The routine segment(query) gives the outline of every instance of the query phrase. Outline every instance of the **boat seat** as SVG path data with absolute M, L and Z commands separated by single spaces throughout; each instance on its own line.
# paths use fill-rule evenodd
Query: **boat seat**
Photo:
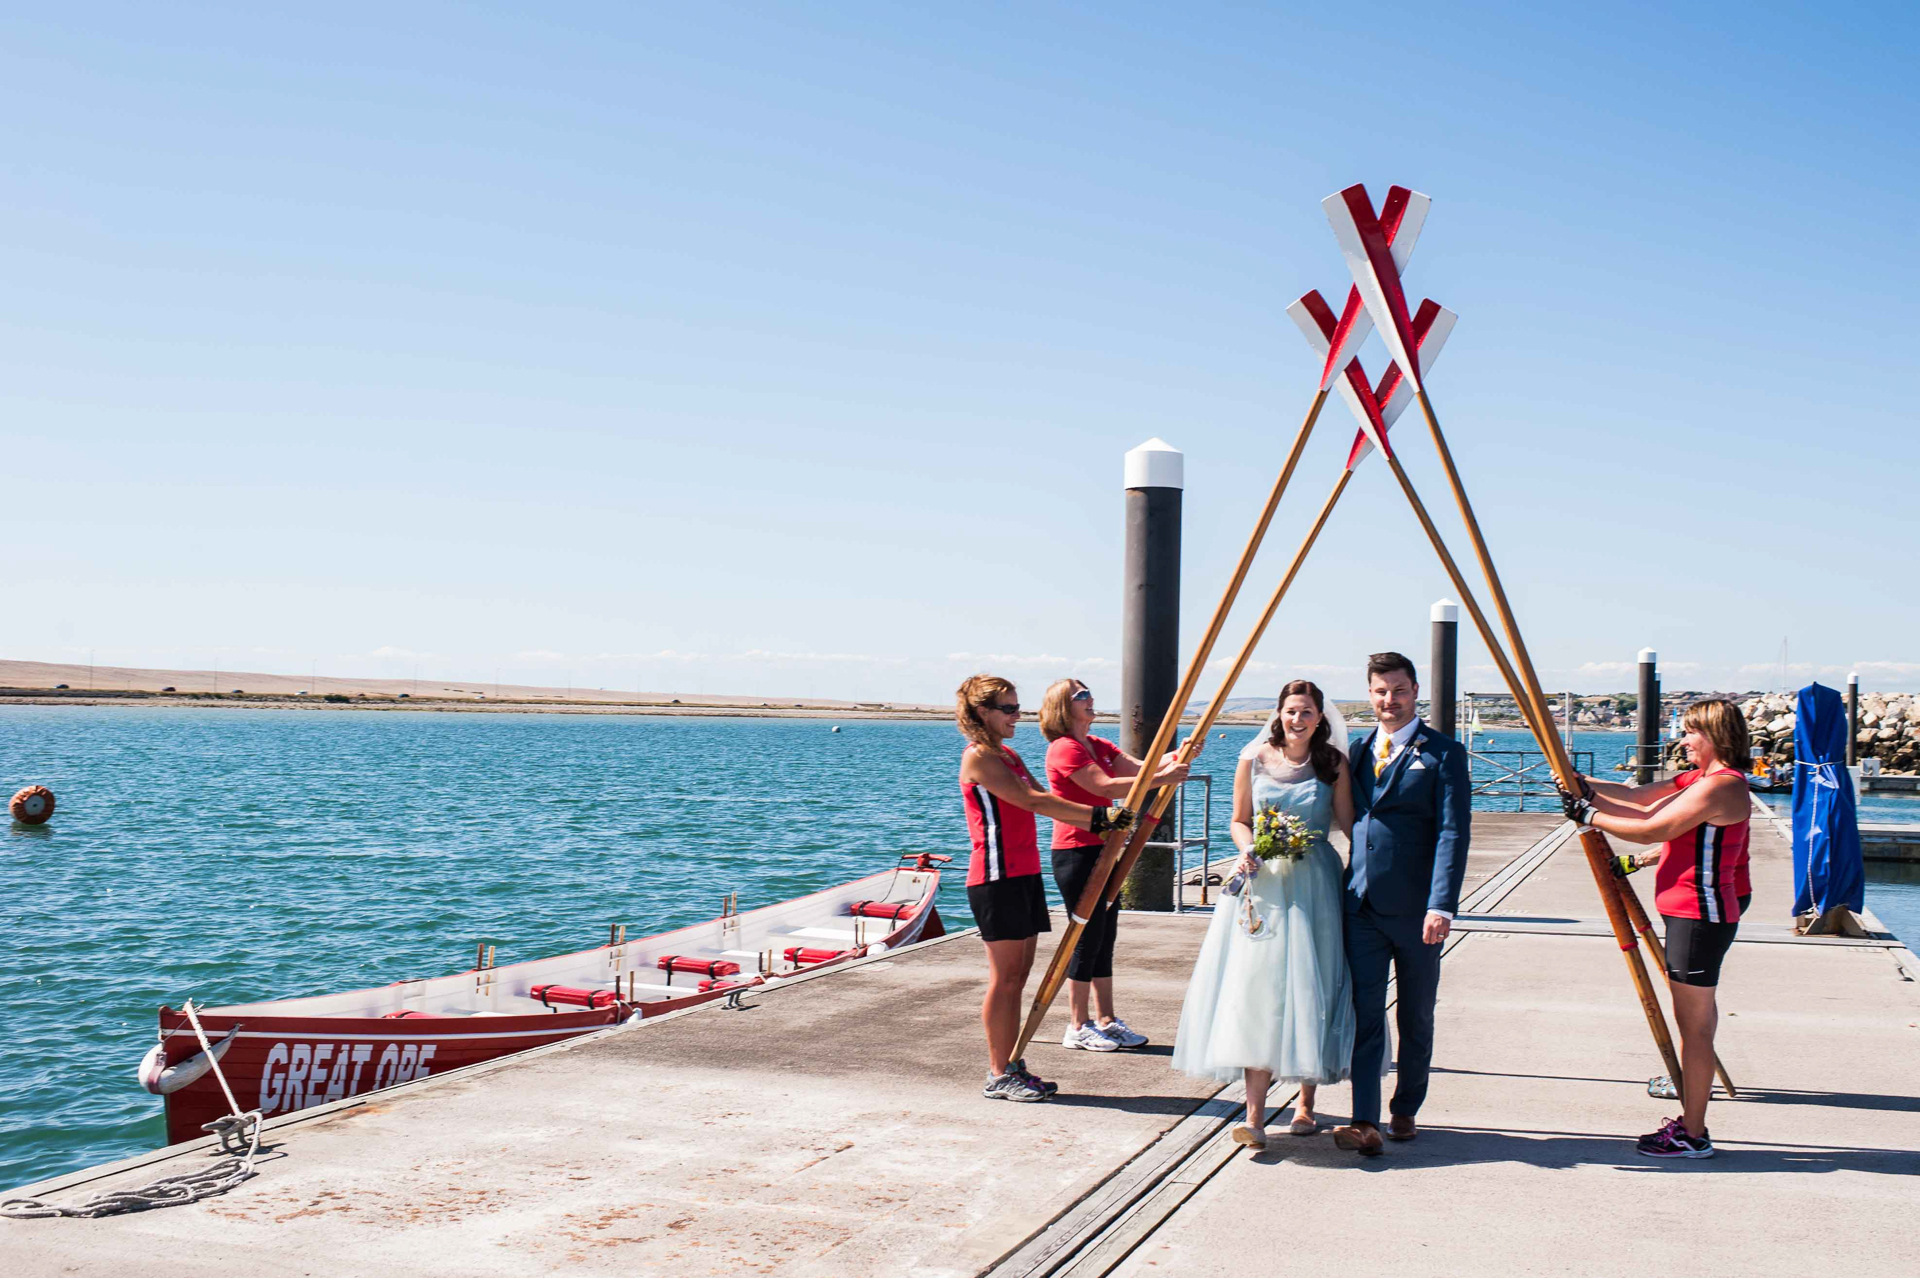
M 785 937 L 832 940 L 846 942 L 852 942 L 860 937 L 869 936 L 874 940 L 880 940 L 887 933 L 884 928 L 876 927 L 858 934 L 852 928 L 801 927 L 781 930 L 778 934 Z

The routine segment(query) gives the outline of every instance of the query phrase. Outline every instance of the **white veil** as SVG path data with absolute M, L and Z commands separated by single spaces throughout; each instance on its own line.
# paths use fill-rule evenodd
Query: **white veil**
M 1348 753 L 1350 737 L 1347 724 L 1336 702 L 1323 695 L 1324 713 L 1330 732 L 1330 744 L 1343 756 Z M 1240 753 L 1239 758 L 1244 761 L 1254 758 L 1263 744 L 1268 742 L 1278 721 L 1279 713 L 1277 708 L 1270 714 L 1261 729 Z

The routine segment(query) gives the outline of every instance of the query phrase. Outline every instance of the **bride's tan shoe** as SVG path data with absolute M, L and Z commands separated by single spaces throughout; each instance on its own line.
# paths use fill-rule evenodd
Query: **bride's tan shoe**
M 1289 1125 L 1289 1133 L 1296 1137 L 1310 1136 L 1315 1134 L 1321 1129 L 1317 1119 L 1308 1117 L 1296 1117 Z
M 1244 1123 L 1234 1127 L 1231 1135 L 1234 1142 L 1258 1150 L 1265 1150 L 1267 1142 L 1264 1128 L 1256 1128 Z

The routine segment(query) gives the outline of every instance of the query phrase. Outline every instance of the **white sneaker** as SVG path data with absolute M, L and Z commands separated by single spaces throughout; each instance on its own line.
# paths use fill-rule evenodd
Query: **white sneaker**
M 1137 1048 L 1145 1045 L 1150 1041 L 1148 1037 L 1131 1030 L 1124 1021 L 1116 1017 L 1106 1025 L 1098 1027 L 1098 1032 L 1109 1039 L 1118 1048 Z
M 1120 1044 L 1100 1029 L 1095 1021 L 1088 1021 L 1082 1024 L 1071 1026 L 1065 1032 L 1062 1042 L 1063 1048 L 1087 1050 L 1097 1052 L 1109 1052 L 1117 1050 Z

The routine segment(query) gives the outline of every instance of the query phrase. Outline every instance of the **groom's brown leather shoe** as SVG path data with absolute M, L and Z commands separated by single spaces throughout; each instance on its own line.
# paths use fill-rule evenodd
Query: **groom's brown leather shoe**
M 1397 1141 L 1410 1141 L 1416 1138 L 1418 1133 L 1414 1119 L 1410 1116 L 1396 1114 L 1391 1117 L 1387 1132 L 1388 1138 Z
M 1360 1121 L 1348 1126 L 1336 1128 L 1332 1134 L 1334 1142 L 1338 1148 L 1358 1153 L 1364 1156 L 1377 1156 L 1383 1152 L 1382 1134 L 1374 1123 Z

